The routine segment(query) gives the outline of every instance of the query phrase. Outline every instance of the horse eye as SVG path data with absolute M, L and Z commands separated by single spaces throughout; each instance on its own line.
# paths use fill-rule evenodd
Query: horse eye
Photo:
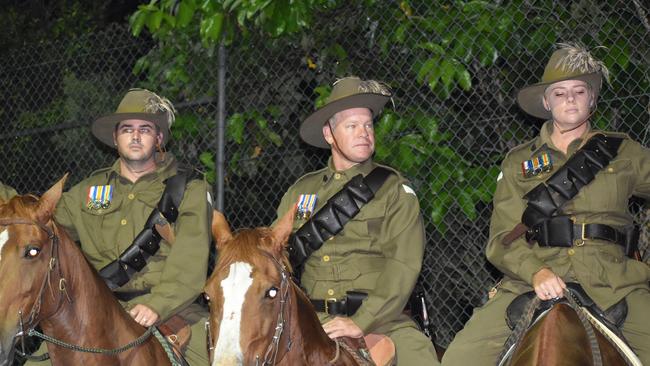
M 270 287 L 266 292 L 265 297 L 272 299 L 273 299 L 277 296 L 278 292 L 278 288 L 274 287 Z
M 40 248 L 32 246 L 27 246 L 29 247 L 26 247 L 24 256 L 27 258 L 33 258 L 39 255 L 41 251 L 41 249 Z

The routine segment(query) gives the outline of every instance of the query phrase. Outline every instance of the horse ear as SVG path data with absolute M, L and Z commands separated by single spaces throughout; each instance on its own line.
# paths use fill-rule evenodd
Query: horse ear
M 212 235 L 217 244 L 217 248 L 222 247 L 224 243 L 232 238 L 232 233 L 229 225 L 224 215 L 219 211 L 213 209 L 213 216 L 211 226 Z
M 274 248 L 276 252 L 280 252 L 286 245 L 289 237 L 292 232 L 293 228 L 293 223 L 297 208 L 297 204 L 294 204 L 284 215 L 281 219 L 276 222 L 272 229 L 274 242 Z
M 38 207 L 36 215 L 38 221 L 44 223 L 48 221 L 52 216 L 55 210 L 57 204 L 61 197 L 63 192 L 63 188 L 68 176 L 67 172 L 60 180 L 51 187 L 48 191 L 43 194 L 39 200 Z

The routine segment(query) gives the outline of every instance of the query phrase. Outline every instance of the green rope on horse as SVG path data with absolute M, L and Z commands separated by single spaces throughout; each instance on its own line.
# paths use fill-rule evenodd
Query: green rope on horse
M 44 334 L 39 332 L 34 329 L 30 329 L 28 332 L 28 336 L 35 336 L 45 341 L 70 350 L 89 353 L 112 355 L 118 354 L 130 349 L 138 346 L 145 342 L 150 336 L 155 328 L 156 327 L 150 327 L 139 337 L 133 341 L 121 347 L 113 349 L 108 349 L 85 347 L 70 344 Z
M 182 366 L 180 362 L 178 360 L 170 345 L 164 337 L 159 331 L 156 327 L 151 327 L 154 328 L 153 333 L 165 351 L 170 362 L 172 366 Z

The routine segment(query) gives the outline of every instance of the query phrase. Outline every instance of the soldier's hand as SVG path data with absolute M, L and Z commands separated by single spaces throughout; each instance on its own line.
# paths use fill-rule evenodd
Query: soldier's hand
M 335 318 L 323 324 L 323 328 L 329 337 L 332 339 L 340 337 L 344 337 L 359 338 L 363 336 L 363 332 L 350 318 L 344 317 L 335 317 Z
M 564 281 L 551 270 L 548 268 L 543 268 L 535 273 L 532 278 L 532 285 L 537 296 L 542 300 L 550 300 L 550 299 L 562 297 L 563 293 L 566 288 Z
M 142 304 L 136 304 L 133 308 L 129 310 L 129 313 L 136 322 L 145 327 L 149 327 L 157 322 L 160 316 L 153 310 L 147 306 Z

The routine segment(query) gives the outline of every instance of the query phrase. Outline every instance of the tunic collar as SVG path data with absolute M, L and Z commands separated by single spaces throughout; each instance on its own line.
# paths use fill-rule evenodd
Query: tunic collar
M 373 170 L 374 166 L 371 158 L 361 163 L 355 165 L 346 170 L 341 171 L 337 171 L 334 167 L 331 156 L 328 161 L 327 169 L 325 169 L 323 176 L 323 185 L 327 184 L 332 180 L 341 180 L 346 182 L 356 175 L 361 174 L 365 176 Z
M 551 139 L 551 136 L 554 130 L 553 120 L 549 120 L 542 125 L 539 136 L 535 140 L 531 148 L 531 156 L 536 156 L 547 149 L 551 149 L 561 154 L 560 150 L 555 147 Z M 581 136 L 570 143 L 567 152 L 567 156 L 571 156 L 582 144 L 583 141 L 592 131 L 590 124 Z

